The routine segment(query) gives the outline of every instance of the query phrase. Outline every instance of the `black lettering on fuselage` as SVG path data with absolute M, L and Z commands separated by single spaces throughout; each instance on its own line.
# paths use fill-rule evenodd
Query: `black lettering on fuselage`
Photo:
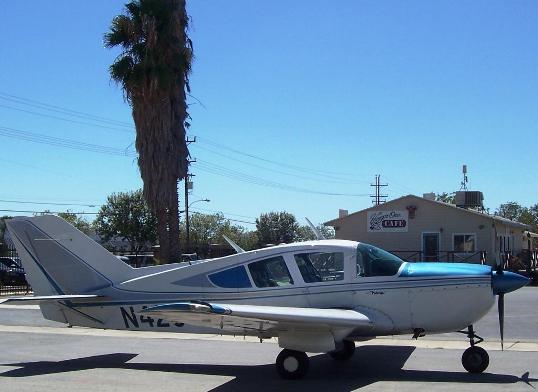
M 125 324 L 125 328 L 129 329 L 132 326 L 128 323 L 131 322 L 133 327 L 139 328 L 139 324 L 133 307 L 129 307 L 129 309 L 130 313 L 123 308 L 125 307 L 120 307 L 120 310 Z
M 157 319 L 156 324 L 154 319 L 148 316 L 140 315 L 137 316 L 132 306 L 126 309 L 122 306 L 120 306 L 121 313 L 126 329 L 139 328 L 145 324 L 149 324 L 149 328 L 170 328 L 171 324 L 161 319 Z M 180 328 L 184 326 L 184 324 L 175 322 L 173 325 Z M 142 306 L 142 309 L 147 309 L 147 306 Z

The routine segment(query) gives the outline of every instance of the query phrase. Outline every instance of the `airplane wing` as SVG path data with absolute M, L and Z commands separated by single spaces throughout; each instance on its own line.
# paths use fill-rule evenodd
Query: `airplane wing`
M 168 321 L 223 329 L 230 331 L 245 332 L 249 331 L 274 336 L 278 331 L 295 330 L 306 330 L 313 331 L 342 330 L 351 331 L 359 329 L 366 332 L 373 327 L 372 321 L 365 315 L 354 310 L 286 307 L 253 305 L 223 304 L 200 302 L 183 302 L 158 305 L 144 309 L 140 312 L 147 316 L 164 319 Z

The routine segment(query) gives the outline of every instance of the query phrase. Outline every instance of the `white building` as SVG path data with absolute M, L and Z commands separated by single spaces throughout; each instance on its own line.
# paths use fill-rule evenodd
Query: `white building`
M 454 205 L 412 195 L 407 195 L 376 206 L 347 215 L 343 214 L 338 218 L 324 224 L 335 228 L 336 238 L 359 241 L 375 245 L 399 255 L 405 259 L 419 261 L 455 261 L 484 262 L 494 266 L 507 252 L 517 255 L 529 245 L 529 226 L 521 223 L 469 209 L 460 208 Z

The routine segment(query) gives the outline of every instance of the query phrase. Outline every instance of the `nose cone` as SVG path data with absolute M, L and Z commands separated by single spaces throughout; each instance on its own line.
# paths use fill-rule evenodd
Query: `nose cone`
M 492 271 L 492 286 L 494 294 L 502 294 L 511 292 L 516 290 L 526 285 L 530 282 L 530 279 L 516 273 L 505 271 L 501 273 L 497 273 L 497 271 Z

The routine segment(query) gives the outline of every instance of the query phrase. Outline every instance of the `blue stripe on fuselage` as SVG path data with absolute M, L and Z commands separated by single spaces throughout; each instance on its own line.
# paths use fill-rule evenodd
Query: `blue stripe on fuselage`
M 484 276 L 491 275 L 492 267 L 485 265 L 462 263 L 423 262 L 418 263 L 406 263 L 399 276 L 402 277 L 420 277 L 443 276 L 449 277 L 450 276 Z

